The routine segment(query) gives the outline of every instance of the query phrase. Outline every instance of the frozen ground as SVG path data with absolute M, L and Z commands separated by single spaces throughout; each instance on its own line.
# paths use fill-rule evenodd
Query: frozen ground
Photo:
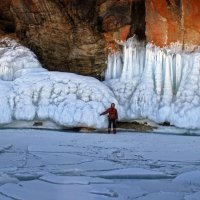
M 200 137 L 190 136 L 141 133 L 137 133 L 121 132 L 116 135 L 110 134 L 74 133 L 53 131 L 4 129 L 6 130 L 0 130 L 0 200 L 91 200 L 163 200 L 200 200 L 200 163 L 199 159 L 200 151 L 199 145 L 200 141 Z

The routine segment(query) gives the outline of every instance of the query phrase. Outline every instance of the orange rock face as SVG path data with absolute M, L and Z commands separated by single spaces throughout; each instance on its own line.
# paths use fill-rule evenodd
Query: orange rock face
M 146 0 L 146 33 L 147 41 L 152 42 L 159 46 L 167 45 L 173 42 L 177 42 L 178 41 L 184 44 L 188 44 L 200 45 L 200 1 L 194 0 Z

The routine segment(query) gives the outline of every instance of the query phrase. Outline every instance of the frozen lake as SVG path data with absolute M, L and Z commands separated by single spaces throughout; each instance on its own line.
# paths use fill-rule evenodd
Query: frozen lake
M 0 132 L 0 200 L 97 200 L 135 200 L 200 200 L 200 137 L 196 136 L 191 136 L 143 133 L 139 133 L 121 132 L 116 135 L 110 134 L 75 133 L 41 130 L 36 130 L 2 129 Z

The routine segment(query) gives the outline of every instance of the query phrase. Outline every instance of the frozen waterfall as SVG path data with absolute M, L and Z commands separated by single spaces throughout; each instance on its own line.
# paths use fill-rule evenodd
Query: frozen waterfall
M 34 53 L 27 48 L 22 46 L 14 40 L 6 38 L 4 39 L 0 39 L 0 103 L 0 126 L 17 122 L 22 123 L 30 122 L 28 127 L 33 127 L 34 121 L 53 122 L 60 127 L 64 126 L 69 127 L 94 127 L 98 128 L 107 127 L 107 120 L 105 115 L 101 117 L 98 115 L 114 102 L 120 111 L 120 116 L 122 116 L 124 111 L 122 107 L 117 102 L 111 90 L 102 83 L 96 79 L 91 77 L 82 76 L 70 73 L 56 72 L 48 72 L 46 69 L 42 68 Z M 115 76 L 120 75 L 121 72 L 113 75 Z M 117 56 L 115 62 L 119 62 Z
M 121 74 L 116 78 L 108 73 L 119 70 L 112 65 L 108 65 L 106 73 L 106 79 L 105 84 L 109 86 L 113 91 L 120 104 L 123 105 L 127 113 L 126 120 L 142 118 L 141 119 L 147 118 L 155 121 L 159 123 L 167 121 L 179 127 L 192 128 L 200 128 L 200 49 L 188 46 L 184 51 L 180 43 L 176 43 L 163 48 L 160 48 L 150 43 L 148 43 L 145 47 L 143 43 L 139 43 L 134 37 L 129 39 L 124 43 L 121 55 L 122 59 L 122 63 L 119 67 Z M 119 57 L 119 52 L 116 53 Z M 111 57 L 114 57 L 113 52 Z M 109 62 L 112 63 L 111 59 Z
M 21 45 L 14 40 L 12 40 L 8 38 L 5 38 L 0 40 L 0 79 L 7 81 L 10 81 L 24 74 L 31 72 L 39 72 L 46 71 L 41 65 L 37 59 L 34 53 L 32 52 L 27 48 Z

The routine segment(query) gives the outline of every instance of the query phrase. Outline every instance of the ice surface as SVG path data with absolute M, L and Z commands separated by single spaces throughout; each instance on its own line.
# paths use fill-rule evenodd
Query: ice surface
M 175 193 L 167 192 L 160 192 L 158 193 L 154 193 L 146 195 L 142 196 L 144 197 L 137 198 L 137 200 L 182 200 L 183 198 L 183 194 L 174 192 Z
M 105 83 L 114 93 L 120 105 L 122 105 L 126 111 L 126 115 L 124 115 L 124 120 L 143 119 L 149 119 L 158 123 L 165 122 L 169 122 L 173 125 L 184 128 L 192 128 L 190 129 L 200 128 L 200 97 L 199 99 L 200 93 L 200 70 L 200 53 L 199 48 L 191 47 L 187 46 L 185 50 L 181 50 L 181 45 L 177 43 L 161 48 L 149 43 L 145 47 L 143 43 L 139 43 L 134 37 L 127 40 L 124 44 L 122 57 L 123 61 L 120 67 L 121 75 L 115 78 L 110 72 L 117 71 L 116 65 L 112 65 L 114 57 L 118 56 L 119 58 L 119 52 L 116 53 L 116 56 L 113 55 L 108 58 L 108 64 L 106 72 L 106 79 Z
M 55 131 L 23 129 L 0 129 L 0 146 L 3 150 L 0 154 L 0 200 L 8 200 L 12 199 L 23 200 L 60 200 L 64 199 L 77 200 L 109 200 L 113 199 L 120 200 L 134 200 L 138 199 L 143 200 L 191 200 L 193 199 L 198 200 L 200 188 L 199 179 L 199 172 L 200 168 L 199 161 L 200 148 L 199 147 L 200 137 L 194 136 L 155 134 L 135 133 L 121 132 L 116 135 L 100 134 L 84 134 Z
M 66 198 L 72 200 L 81 200 L 85 199 L 92 200 L 97 200 L 101 199 L 103 200 L 107 200 L 107 198 L 102 196 L 103 197 L 99 198 L 98 195 L 92 194 L 89 192 L 91 188 L 90 186 L 71 185 L 63 185 L 51 184 L 46 182 L 35 180 L 36 181 L 22 182 L 19 184 L 7 184 L 3 185 L 0 189 L 1 194 L 5 195 L 13 199 L 27 200 L 36 200 L 34 199 L 41 200 L 66 200 Z
M 196 193 L 189 195 L 188 195 L 183 199 L 186 200 L 199 200 L 200 198 L 200 192 L 196 192 Z
M 163 178 L 167 178 L 168 176 L 163 173 L 150 170 L 139 168 L 125 168 L 127 169 L 122 169 L 110 171 L 99 176 L 104 178 L 119 179 L 150 179 Z
M 57 176 L 52 174 L 48 174 L 44 176 L 39 179 L 50 183 L 61 184 L 78 184 L 85 185 L 103 183 L 113 183 L 113 181 L 104 179 L 102 178 L 97 178 L 81 176 Z
M 6 183 L 16 183 L 20 181 L 16 178 L 8 176 L 10 175 L 4 174 L 0 174 L 0 185 L 2 185 Z

